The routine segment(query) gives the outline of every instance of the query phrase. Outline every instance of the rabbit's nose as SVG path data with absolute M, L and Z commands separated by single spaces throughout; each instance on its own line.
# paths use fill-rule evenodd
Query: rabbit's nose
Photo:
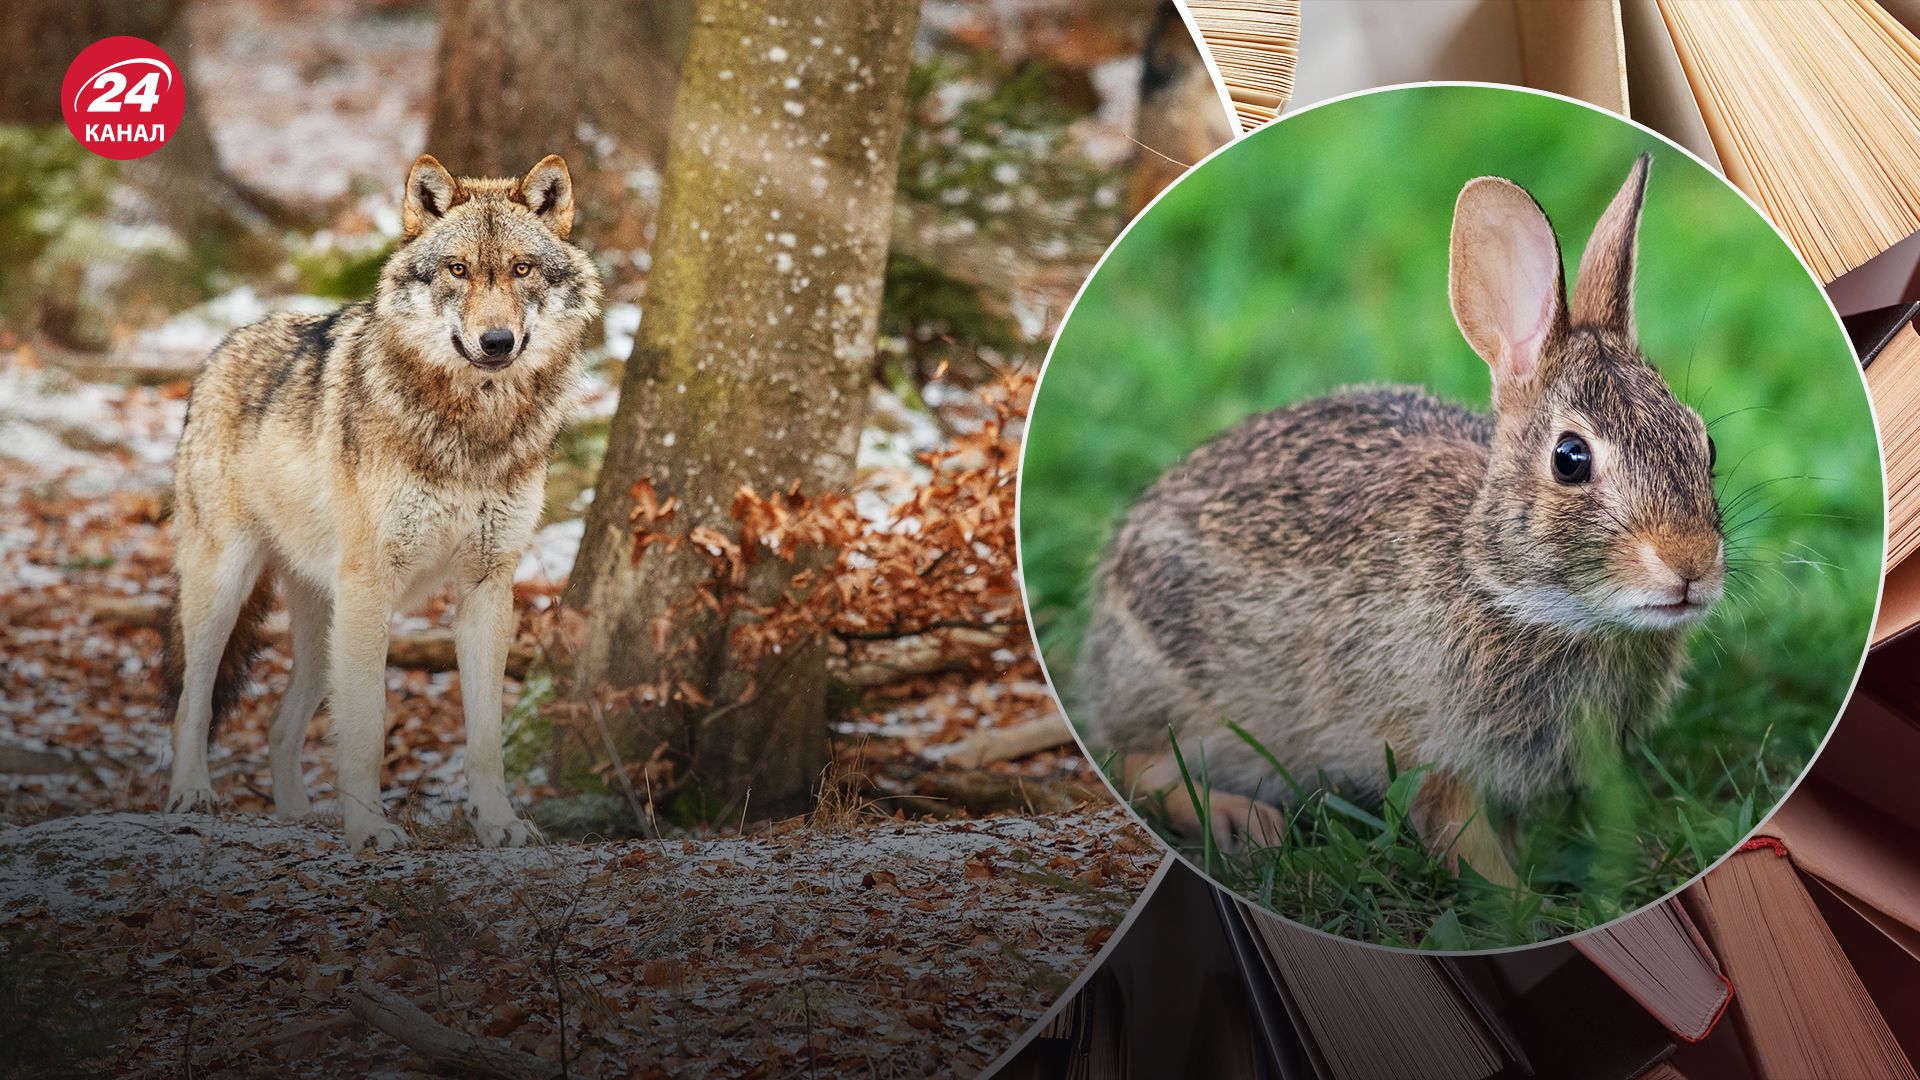
M 1682 550 L 1673 552 L 1665 556 L 1666 560 L 1689 584 L 1715 579 L 1719 576 L 1722 559 L 1722 545 L 1718 537 L 1704 537 L 1686 545 Z
M 1661 530 L 1646 539 L 1645 546 L 1657 562 L 1685 584 L 1716 579 L 1720 572 L 1723 550 L 1721 538 L 1711 533 L 1679 533 Z

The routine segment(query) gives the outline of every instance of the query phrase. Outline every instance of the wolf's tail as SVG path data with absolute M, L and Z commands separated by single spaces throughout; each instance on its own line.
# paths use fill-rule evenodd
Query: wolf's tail
M 274 591 L 272 571 L 263 569 L 250 595 L 239 611 L 234 628 L 225 645 L 215 675 L 209 733 L 216 731 L 223 716 L 237 701 L 249 677 L 253 662 L 266 641 L 260 626 L 272 608 Z M 166 707 L 169 713 L 176 713 L 183 692 L 185 663 L 184 628 L 175 588 L 175 600 L 168 606 L 162 664 Z

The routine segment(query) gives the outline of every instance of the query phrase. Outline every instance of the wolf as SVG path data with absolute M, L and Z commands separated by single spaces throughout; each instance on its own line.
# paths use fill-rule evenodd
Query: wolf
M 408 836 L 384 815 L 380 790 L 389 622 L 393 614 L 449 582 L 458 598 L 453 627 L 467 733 L 468 815 L 483 846 L 514 846 L 540 840 L 539 830 L 512 811 L 503 775 L 501 721 L 504 670 L 513 624 L 512 576 L 541 512 L 547 463 L 573 398 L 583 337 L 599 313 L 603 286 L 593 261 L 570 241 L 574 188 L 565 161 L 550 154 L 519 179 L 456 178 L 429 154 L 409 171 L 402 206 L 402 239 L 383 267 L 375 295 L 325 315 L 281 314 L 233 331 L 194 380 L 176 461 L 174 521 L 178 589 L 164 674 L 175 704 L 168 812 L 209 812 L 215 807 L 206 758 L 211 726 L 244 686 L 278 579 L 289 610 L 293 662 L 290 683 L 269 731 L 275 815 L 291 819 L 311 812 L 298 763 L 305 732 L 322 699 L 330 699 L 344 827 L 350 847 L 402 848 Z

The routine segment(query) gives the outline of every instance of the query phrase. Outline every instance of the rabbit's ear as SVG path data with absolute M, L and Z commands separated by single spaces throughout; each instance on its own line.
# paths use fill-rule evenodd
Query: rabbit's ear
M 1521 187 L 1498 177 L 1482 177 L 1467 183 L 1457 200 L 1451 235 L 1449 287 L 1452 310 L 1465 339 L 1492 369 L 1495 404 L 1514 403 L 1530 395 L 1545 350 L 1566 324 L 1561 258 L 1551 225 L 1532 197 Z
M 1599 220 L 1581 258 L 1572 299 L 1572 323 L 1628 334 L 1632 333 L 1632 294 L 1639 223 L 1651 157 L 1644 153 L 1637 160 L 1625 182 Z

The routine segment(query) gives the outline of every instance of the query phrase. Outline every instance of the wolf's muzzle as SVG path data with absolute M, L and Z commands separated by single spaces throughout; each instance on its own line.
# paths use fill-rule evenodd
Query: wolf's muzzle
M 515 344 L 515 335 L 510 331 L 502 329 L 493 329 L 484 332 L 479 339 L 482 352 L 489 357 L 497 357 L 504 356 L 512 352 Z
M 467 348 L 459 333 L 452 334 L 451 339 L 457 353 L 475 367 L 488 372 L 497 372 L 507 367 L 513 360 L 512 350 L 513 336 L 509 331 L 488 331 L 482 335 L 481 344 L 483 356 L 475 357 Z M 498 348 L 499 339 L 489 342 L 489 338 L 498 333 L 506 338 L 505 349 Z

